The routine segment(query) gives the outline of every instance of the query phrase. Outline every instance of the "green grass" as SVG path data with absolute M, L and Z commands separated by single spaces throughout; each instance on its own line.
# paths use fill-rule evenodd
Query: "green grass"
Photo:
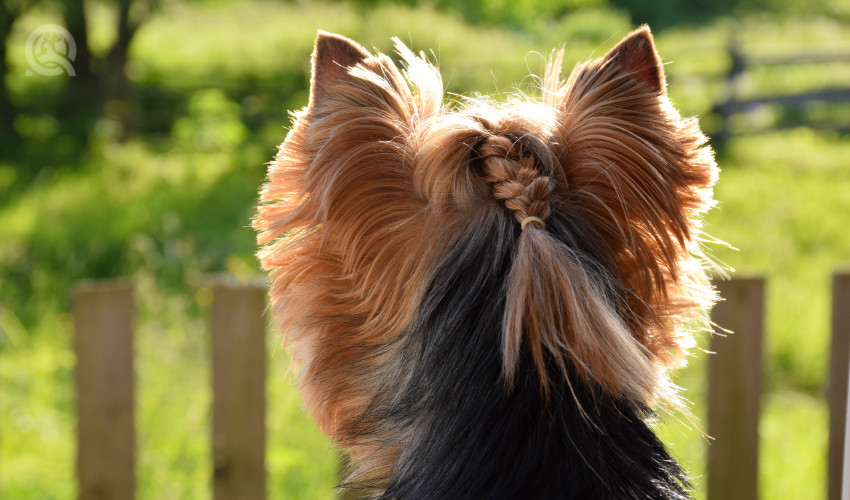
M 717 248 L 716 255 L 739 272 L 767 277 L 766 316 L 763 359 L 765 376 L 760 429 L 760 484 L 762 498 L 821 498 L 825 496 L 827 425 L 827 409 L 824 398 L 828 357 L 831 273 L 849 260 L 850 244 L 846 214 L 850 214 L 850 174 L 844 166 L 850 150 L 849 139 L 798 130 L 733 140 L 715 193 L 721 206 L 707 216 L 710 234 L 734 245 L 739 249 Z M 688 423 L 672 420 L 662 429 L 678 455 L 697 477 L 704 476 L 706 439 Z M 705 359 L 697 358 L 679 375 L 678 382 L 689 390 L 685 394 L 695 403 L 695 415 L 705 423 Z M 704 492 L 704 483 L 697 479 L 698 492 Z M 700 347 L 709 347 L 706 338 Z
M 342 32 L 391 54 L 390 36 L 398 36 L 417 49 L 432 50 L 451 92 L 474 90 L 494 94 L 529 85 L 551 48 L 566 42 L 568 63 L 602 54 L 631 28 L 627 15 L 612 10 L 592 9 L 522 33 L 466 24 L 459 15 L 390 5 L 363 13 L 348 5 L 213 2 L 201 5 L 169 4 L 141 29 L 131 51 L 130 77 L 140 96 L 153 89 L 171 96 L 178 105 L 165 111 L 150 133 L 135 133 L 125 142 L 115 142 L 116 123 L 107 116 L 98 125 L 93 144 L 83 156 L 66 164 L 50 164 L 21 189 L 7 191 L 25 166 L 0 161 L 0 191 L 10 195 L 0 202 L 0 470 L 0 498 L 70 498 L 75 496 L 72 325 L 67 299 L 69 287 L 79 279 L 130 276 L 137 285 L 137 419 L 139 498 L 204 498 L 210 496 L 210 383 L 206 316 L 207 274 L 224 271 L 245 278 L 258 275 L 253 231 L 248 226 L 266 162 L 285 135 L 286 111 L 305 104 L 309 51 L 317 28 Z M 715 248 L 718 257 L 739 271 L 768 277 L 765 343 L 765 392 L 760 430 L 762 499 L 824 497 L 827 410 L 824 397 L 829 328 L 830 272 L 849 259 L 850 138 L 800 129 L 733 139 L 720 162 L 723 172 L 715 192 L 721 206 L 708 215 L 708 232 L 739 249 Z M 303 411 L 277 336 L 270 334 L 268 471 L 270 498 L 331 498 L 336 473 L 336 452 Z M 670 83 L 669 93 L 684 114 L 699 114 L 706 129 L 717 126 L 709 107 L 722 91 L 721 77 L 728 63 L 723 52 L 731 22 L 722 20 L 702 27 L 674 28 L 656 35 Z M 33 27 L 58 20 L 48 11 L 30 14 L 15 25 L 10 82 L 16 102 L 33 104 L 18 125 L 31 144 L 60 145 L 58 118 L 37 102 L 61 86 L 61 81 L 24 77 L 23 42 Z M 763 54 L 784 50 L 767 43 L 781 33 L 785 44 L 849 44 L 850 27 L 825 19 L 790 20 L 757 15 L 736 25 L 748 47 Z M 689 421 L 666 416 L 658 430 L 696 478 L 698 499 L 704 497 L 706 437 Z M 752 74 L 746 92 L 796 92 L 831 83 L 849 70 L 844 66 L 823 72 L 800 68 Z M 677 377 L 705 430 L 705 355 L 696 354 Z M 110 7 L 95 3 L 93 44 L 99 51 L 108 45 Z

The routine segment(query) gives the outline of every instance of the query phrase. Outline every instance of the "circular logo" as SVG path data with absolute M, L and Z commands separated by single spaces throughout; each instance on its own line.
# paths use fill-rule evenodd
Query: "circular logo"
M 45 76 L 55 76 L 65 73 L 71 76 L 75 76 L 75 71 L 71 63 L 76 58 L 76 42 L 68 30 L 61 26 L 52 24 L 38 26 L 27 38 L 25 48 L 27 62 L 32 71 Z M 28 70 L 27 75 L 31 74 Z

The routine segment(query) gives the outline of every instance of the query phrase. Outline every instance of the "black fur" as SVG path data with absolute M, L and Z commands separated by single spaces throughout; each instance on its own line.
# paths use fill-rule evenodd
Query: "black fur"
M 551 363 L 550 395 L 543 395 L 529 353 L 524 349 L 514 385 L 509 389 L 502 378 L 501 325 L 505 299 L 504 281 L 510 268 L 520 230 L 511 215 L 490 209 L 469 222 L 474 231 L 464 231 L 465 238 L 451 246 L 433 274 L 417 318 L 393 348 L 402 351 L 392 358 L 404 365 L 390 371 L 404 376 L 388 382 L 359 423 L 369 422 L 402 431 L 387 434 L 406 436 L 406 443 L 382 499 L 689 499 L 686 477 L 644 420 L 652 415 L 649 409 L 634 401 L 616 400 L 573 375 L 556 377 L 555 363 Z M 546 229 L 575 251 L 587 270 L 616 297 L 621 291 L 613 290 L 603 264 L 610 259 L 603 248 L 592 247 L 593 236 L 557 211 L 546 222 Z M 380 443 L 389 447 L 402 443 Z

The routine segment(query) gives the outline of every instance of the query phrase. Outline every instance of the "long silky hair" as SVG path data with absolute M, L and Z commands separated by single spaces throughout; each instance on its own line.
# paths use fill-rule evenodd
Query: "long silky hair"
M 667 373 L 680 363 L 694 331 L 715 299 L 700 248 L 699 216 L 711 206 L 717 167 L 695 120 L 681 118 L 666 96 L 664 74 L 648 27 L 629 34 L 603 58 L 579 64 L 565 83 L 560 78 L 562 54 L 554 53 L 541 80 L 540 97 L 521 95 L 503 104 L 476 97 L 451 107 L 445 103 L 439 70 L 396 40 L 402 70 L 386 54 L 372 54 L 345 37 L 320 32 L 313 53 L 310 104 L 295 115 L 293 127 L 270 165 L 254 226 L 259 230 L 260 260 L 270 274 L 273 308 L 296 364 L 304 402 L 324 432 L 352 454 L 352 473 L 343 486 L 362 488 L 380 498 L 687 498 L 688 480 L 645 421 L 656 404 L 682 406 Z

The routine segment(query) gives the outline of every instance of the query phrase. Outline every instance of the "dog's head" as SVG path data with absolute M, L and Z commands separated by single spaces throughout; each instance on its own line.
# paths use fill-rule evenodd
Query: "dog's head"
M 450 248 L 472 241 L 510 242 L 511 264 L 493 297 L 504 301 L 498 336 L 506 391 L 512 386 L 521 351 L 528 349 L 544 393 L 550 381 L 572 369 L 598 390 L 648 404 L 666 393 L 666 369 L 677 360 L 690 338 L 684 327 L 715 299 L 698 250 L 698 216 L 712 204 L 711 189 L 718 171 L 695 120 L 681 118 L 666 96 L 665 77 L 648 27 L 633 31 L 601 59 L 578 64 L 565 82 L 560 79 L 561 55 L 553 55 L 535 97 L 521 94 L 502 104 L 479 98 L 446 104 L 439 70 L 395 40 L 403 63 L 401 70 L 387 55 L 371 53 L 345 37 L 320 32 L 313 52 L 310 98 L 270 166 L 255 226 L 260 232 L 261 261 L 271 274 L 274 308 L 301 369 L 300 381 L 308 407 L 326 432 L 344 441 L 344 426 L 358 418 L 387 378 L 404 377 L 403 368 L 392 362 L 394 343 L 414 322 L 435 270 Z

